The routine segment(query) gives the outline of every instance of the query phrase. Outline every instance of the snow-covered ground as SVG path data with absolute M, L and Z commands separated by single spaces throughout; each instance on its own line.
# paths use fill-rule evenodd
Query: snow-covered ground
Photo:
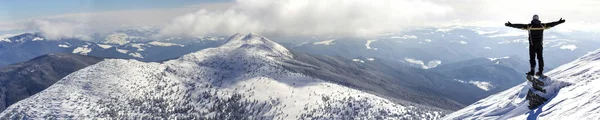
M 58 47 L 65 48 L 69 48 L 71 46 L 64 44 L 59 44 Z
M 421 60 L 419 60 L 411 58 L 405 58 L 404 61 L 405 61 L 412 64 L 416 65 L 421 68 L 424 69 L 429 69 L 434 68 L 441 64 L 441 61 L 439 60 L 433 60 L 428 62 L 428 64 L 426 64 Z
M 98 46 L 104 49 L 107 49 L 112 47 L 114 46 L 103 44 L 97 44 Z
M 396 104 L 386 99 L 360 91 L 300 74 L 287 71 L 280 66 L 284 60 L 293 60 L 293 55 L 284 47 L 263 37 L 253 34 L 244 36 L 238 34 L 233 36 L 223 45 L 219 47 L 206 49 L 185 55 L 178 59 L 168 61 L 161 63 L 148 63 L 130 60 L 109 59 L 76 72 L 69 75 L 47 89 L 13 105 L 0 114 L 0 119 L 5 118 L 51 119 L 56 118 L 81 119 L 99 119 L 103 118 L 122 119 L 200 119 L 204 118 L 221 119 L 379 119 L 436 119 L 442 116 L 442 112 L 434 110 L 405 105 Z
M 162 47 L 177 46 L 184 47 L 184 45 L 172 43 L 163 42 L 155 41 L 151 41 L 153 42 L 149 42 L 148 44 L 156 46 L 164 46 Z
M 503 59 L 507 59 L 511 57 L 507 56 L 504 56 L 506 57 L 494 58 L 487 58 L 491 61 L 494 61 Z
M 325 46 L 329 45 L 336 44 L 334 43 L 335 39 L 328 39 L 330 40 L 326 40 L 312 43 L 315 45 L 327 45 Z
M 85 46 L 75 48 L 72 52 L 72 53 L 77 54 L 86 55 L 93 50 L 90 48 L 88 48 L 88 45 L 83 45 Z
M 3 34 L 1 35 L 0 36 L 0 42 L 6 42 L 11 43 L 12 42 L 9 38 L 20 34 Z
M 117 51 L 124 54 L 128 53 L 130 51 L 123 49 L 116 49 L 116 51 Z
M 576 119 L 585 119 L 596 120 L 600 119 L 600 88 L 597 86 L 600 85 L 600 48 L 574 61 L 559 67 L 547 73 L 550 79 L 543 81 L 548 85 L 544 87 L 547 91 L 547 93 L 536 92 L 550 100 L 534 110 L 528 110 L 528 100 L 525 99 L 527 92 L 532 86 L 527 82 L 502 92 L 481 100 L 463 109 L 446 116 L 442 119 L 474 119 L 478 120 L 483 119 L 502 119 L 500 120 L 513 119 L 519 120 L 528 119 L 563 119 L 567 120 Z
M 125 45 L 126 44 L 130 42 L 130 41 L 126 40 L 131 36 L 126 35 L 128 34 L 120 33 L 116 33 L 114 34 L 108 35 L 105 39 L 104 43 L 111 44 Z
M 419 38 L 415 35 L 405 35 L 401 36 L 391 36 L 390 39 L 415 39 Z
M 368 50 L 372 50 L 370 49 L 374 50 L 378 50 L 378 48 L 374 48 L 370 46 L 372 45 L 369 45 L 373 42 L 376 42 L 378 40 L 367 40 L 367 43 L 365 45 Z
M 144 58 L 142 54 L 141 56 L 141 54 L 137 52 L 132 52 L 134 53 L 129 53 L 128 55 L 139 58 Z

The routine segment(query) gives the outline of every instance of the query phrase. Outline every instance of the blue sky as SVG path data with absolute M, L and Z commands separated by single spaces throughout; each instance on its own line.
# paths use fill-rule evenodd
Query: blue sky
M 11 21 L 31 18 L 64 14 L 72 13 L 93 12 L 107 11 L 126 10 L 146 9 L 165 8 L 174 8 L 197 4 L 233 1 L 231 0 L 0 0 L 0 21 Z

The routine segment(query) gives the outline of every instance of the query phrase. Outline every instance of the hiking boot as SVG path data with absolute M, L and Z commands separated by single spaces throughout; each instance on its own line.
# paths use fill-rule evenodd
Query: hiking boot
M 547 77 L 544 75 L 543 74 L 541 71 L 538 72 L 534 75 L 537 76 L 542 79 L 545 79 Z
M 531 72 L 527 72 L 526 75 L 531 76 L 535 75 L 534 74 L 533 71 L 529 71 Z

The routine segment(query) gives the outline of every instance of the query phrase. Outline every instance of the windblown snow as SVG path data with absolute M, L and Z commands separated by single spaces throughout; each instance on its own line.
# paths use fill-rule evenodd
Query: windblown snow
M 56 118 L 83 119 L 89 118 L 140 119 L 315 119 L 436 119 L 442 116 L 441 111 L 425 110 L 416 107 L 396 104 L 386 99 L 367 93 L 300 74 L 290 72 L 282 68 L 283 60 L 292 60 L 293 56 L 290 51 L 278 44 L 256 34 L 242 35 L 236 34 L 220 47 L 206 49 L 185 55 L 177 59 L 159 63 L 148 63 L 131 60 L 109 59 L 75 72 L 69 75 L 47 89 L 13 105 L 0 114 L 0 118 L 43 118 L 47 119 Z
M 528 82 L 524 83 L 500 93 L 491 96 L 481 100 L 463 109 L 446 116 L 444 119 L 503 119 L 515 119 L 519 120 L 526 119 L 539 119 L 543 120 L 548 119 L 600 119 L 600 88 L 596 86 L 600 85 L 600 48 L 570 63 L 561 66 L 547 73 L 549 77 L 545 82 L 548 85 L 543 88 L 547 90 L 547 93 L 535 92 L 538 94 L 549 99 L 549 101 L 535 109 L 531 110 L 528 109 L 528 102 L 525 98 L 531 86 Z

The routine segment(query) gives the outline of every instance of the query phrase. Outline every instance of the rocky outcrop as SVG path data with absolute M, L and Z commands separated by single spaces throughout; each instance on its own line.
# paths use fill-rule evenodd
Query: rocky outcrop
M 547 101 L 547 99 L 537 94 L 530 89 L 527 94 L 527 95 L 526 99 L 529 100 L 529 104 L 528 108 L 530 109 L 534 109 L 541 105 L 545 102 Z

